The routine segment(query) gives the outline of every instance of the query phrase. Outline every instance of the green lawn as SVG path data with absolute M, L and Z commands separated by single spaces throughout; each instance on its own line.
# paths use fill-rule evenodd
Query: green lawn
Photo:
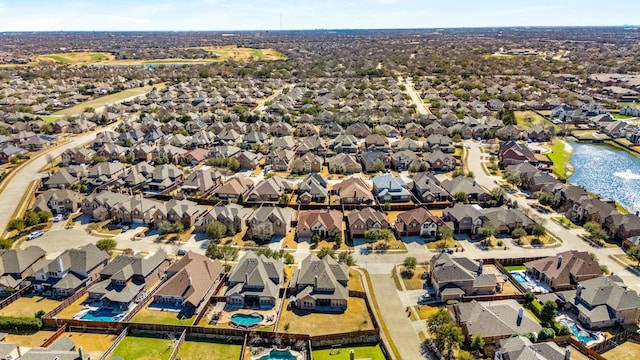
M 255 49 L 250 51 L 250 56 L 254 57 L 261 60 L 266 58 L 266 56 L 262 50 Z
M 178 318 L 179 313 L 177 312 L 150 310 L 145 307 L 138 312 L 131 320 L 132 322 L 143 323 L 168 324 L 166 325 L 191 325 L 195 319 L 195 315 L 184 319 Z
M 89 56 L 92 61 L 103 61 L 108 59 L 108 58 L 105 54 L 99 53 L 91 53 Z
M 241 354 L 242 346 L 237 344 L 229 344 L 225 342 L 216 342 L 200 340 L 191 340 L 184 342 L 179 351 L 177 357 L 178 359 L 187 360 L 197 360 L 220 359 L 239 359 Z
M 61 118 L 63 118 L 63 116 L 57 115 L 51 115 L 47 116 L 40 116 L 41 119 L 47 123 L 52 123 L 56 121 Z
M 154 360 L 163 359 L 168 359 L 173 351 L 173 346 L 168 339 L 136 336 L 126 336 L 118 345 L 109 358 L 112 359 L 119 356 L 124 359 Z
M 386 360 L 379 345 L 367 346 L 345 347 L 341 349 L 334 349 L 316 350 L 311 353 L 314 360 L 346 360 L 350 358 L 349 356 L 350 350 L 354 350 L 356 359 L 363 358 L 361 359 Z
M 513 265 L 511 266 L 504 266 L 505 270 L 509 272 L 514 271 L 522 271 L 526 270 L 526 267 L 523 265 Z
M 43 57 L 45 57 L 56 61 L 62 63 L 69 63 L 73 62 L 69 59 L 58 55 L 47 55 Z
M 151 91 L 153 87 L 160 88 L 165 86 L 162 84 L 155 84 L 157 85 L 152 85 L 125 90 L 114 94 L 104 96 L 81 103 L 72 107 L 61 110 L 51 115 L 80 115 L 85 109 L 90 107 L 95 109 L 104 106 L 104 105 L 113 103 Z
M 559 178 L 563 179 L 567 179 L 567 165 L 570 165 L 571 152 L 566 151 L 565 144 L 564 142 L 558 139 L 554 139 L 552 147 L 551 152 L 547 153 L 548 157 L 553 163 L 553 168 L 554 172 Z

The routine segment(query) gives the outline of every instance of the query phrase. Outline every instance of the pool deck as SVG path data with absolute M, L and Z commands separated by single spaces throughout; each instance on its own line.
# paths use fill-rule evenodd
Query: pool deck
M 546 284 L 537 280 L 537 279 L 533 278 L 528 274 L 524 271 L 510 271 L 509 273 L 513 276 L 516 281 L 529 290 L 534 293 L 540 293 L 544 294 L 552 292 L 552 289 Z M 518 281 L 518 275 L 525 278 L 526 282 L 522 282 Z
M 262 310 L 239 308 L 234 308 L 227 306 L 218 319 L 217 323 L 231 323 L 231 316 L 238 314 L 251 314 L 255 313 L 259 314 L 263 316 L 263 320 L 255 326 L 267 326 L 274 325 L 275 321 L 277 317 L 277 311 L 274 309 L 266 310 Z M 266 319 L 273 319 L 269 320 Z
M 266 349 L 263 351 L 251 356 L 251 360 L 260 360 L 264 357 L 270 355 L 272 351 L 284 352 L 287 351 L 298 360 L 303 360 L 304 358 L 302 353 L 295 351 L 289 349 L 291 348 L 280 349 L 273 347 L 275 348 L 270 349 Z M 266 359 L 270 359 L 270 356 L 269 358 Z
M 597 337 L 597 339 L 582 344 L 588 347 L 599 343 L 605 340 L 605 336 L 602 332 L 598 331 L 587 330 L 583 328 L 581 324 L 575 319 L 568 315 L 564 314 L 556 317 L 555 319 L 559 324 L 568 326 L 573 325 L 580 331 L 582 331 Z M 571 331 L 571 335 L 577 339 L 581 342 L 577 335 Z

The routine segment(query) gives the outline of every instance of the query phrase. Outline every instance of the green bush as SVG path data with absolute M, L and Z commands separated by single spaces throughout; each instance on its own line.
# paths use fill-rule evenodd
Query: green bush
M 553 339 L 555 336 L 555 332 L 553 329 L 549 328 L 542 328 L 538 334 L 538 339 L 540 340 Z
M 0 316 L 0 330 L 35 331 L 42 329 L 42 322 L 40 319 L 33 317 L 18 317 L 4 316 Z

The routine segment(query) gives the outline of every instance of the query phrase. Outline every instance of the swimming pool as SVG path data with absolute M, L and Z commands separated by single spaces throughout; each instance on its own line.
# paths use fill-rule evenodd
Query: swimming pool
M 264 317 L 260 314 L 256 313 L 252 313 L 250 314 L 235 314 L 231 316 L 230 321 L 236 324 L 247 327 L 256 325 L 263 321 Z
M 591 342 L 594 341 L 598 340 L 598 336 L 595 335 L 585 330 L 580 330 L 575 323 L 567 325 L 572 333 L 582 344 L 586 345 Z
M 297 360 L 297 357 L 290 352 L 292 351 L 286 350 L 271 350 L 269 353 L 261 357 L 260 356 L 260 360 Z
M 89 311 L 80 318 L 82 320 L 104 322 L 119 322 L 122 318 L 122 312 L 114 312 L 110 309 L 100 308 L 101 309 Z
M 532 278 L 524 271 L 510 271 L 509 273 L 517 282 L 521 284 L 530 291 L 536 293 L 547 293 L 551 290 L 547 285 Z

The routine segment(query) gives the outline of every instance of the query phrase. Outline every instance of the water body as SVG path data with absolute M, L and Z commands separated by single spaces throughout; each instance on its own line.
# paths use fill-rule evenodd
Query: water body
M 599 194 L 603 197 L 617 201 L 633 212 L 640 210 L 640 160 L 624 151 L 611 146 L 600 144 L 571 142 L 574 152 L 570 162 L 576 170 L 569 180 L 572 184 L 583 186 L 588 191 Z

